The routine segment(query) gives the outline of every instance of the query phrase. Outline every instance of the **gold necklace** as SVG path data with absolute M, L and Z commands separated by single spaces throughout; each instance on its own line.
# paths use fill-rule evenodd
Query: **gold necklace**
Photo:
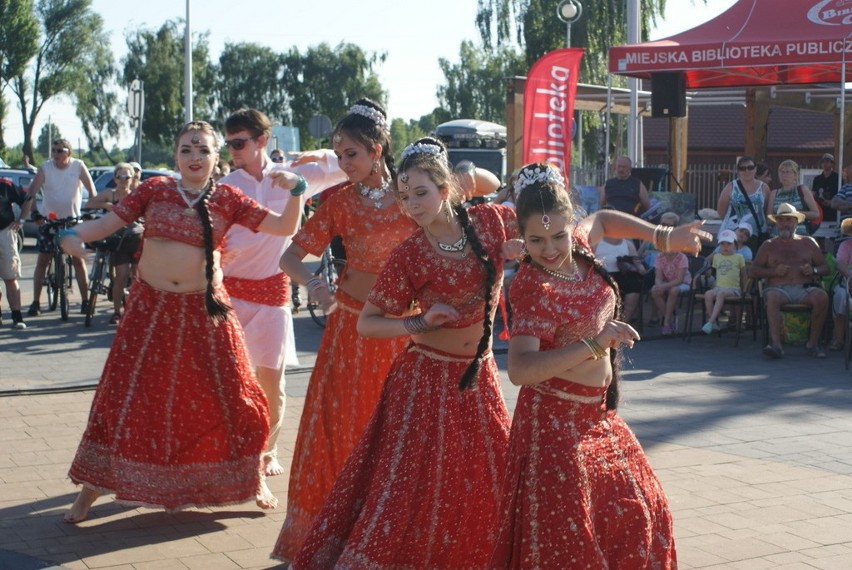
M 536 262 L 532 263 L 547 274 L 561 280 L 572 282 L 578 282 L 582 280 L 582 276 L 578 266 L 577 266 L 576 262 L 572 257 L 570 265 L 571 269 L 571 274 L 566 274 L 549 269 Z

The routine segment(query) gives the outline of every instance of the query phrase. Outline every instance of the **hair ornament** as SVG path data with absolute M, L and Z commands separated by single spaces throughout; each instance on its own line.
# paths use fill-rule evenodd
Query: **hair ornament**
M 198 135 L 196 134 L 194 134 L 191 139 L 191 143 L 194 145 L 198 145 L 200 143 L 200 139 Z
M 408 173 L 404 172 L 399 175 L 400 182 L 401 181 L 402 182 L 404 186 L 404 190 L 407 191 L 409 190 L 409 185 L 407 184 L 409 179 L 409 177 Z
M 333 136 L 333 141 L 338 144 L 342 142 L 342 135 L 339 133 L 335 133 Z
M 537 166 L 533 168 L 528 167 L 521 170 L 514 184 L 515 194 L 520 194 L 526 187 L 536 183 L 551 183 L 560 185 L 564 187 L 564 179 L 559 172 L 554 168 Z
M 416 154 L 426 154 L 436 156 L 441 155 L 443 151 L 441 147 L 435 144 L 421 143 L 414 143 L 407 146 L 401 153 L 401 161 L 405 161 L 409 156 Z
M 371 120 L 384 131 L 389 131 L 389 126 L 383 114 L 374 108 L 366 105 L 356 104 L 349 109 L 348 114 L 357 114 L 366 117 Z

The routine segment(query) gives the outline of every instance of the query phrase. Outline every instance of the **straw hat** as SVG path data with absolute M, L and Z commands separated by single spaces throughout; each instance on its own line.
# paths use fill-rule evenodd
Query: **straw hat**
M 794 206 L 788 203 L 781 203 L 778 208 L 775 215 L 768 215 L 767 218 L 775 224 L 777 217 L 793 217 L 797 219 L 797 223 L 802 223 L 805 219 L 805 215 L 797 210 Z

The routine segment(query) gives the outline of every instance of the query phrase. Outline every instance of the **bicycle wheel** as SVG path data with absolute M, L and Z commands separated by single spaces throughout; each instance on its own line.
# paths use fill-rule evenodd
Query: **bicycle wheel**
M 334 294 L 337 287 L 337 280 L 345 265 L 345 261 L 339 260 L 326 254 L 322 258 L 320 266 L 314 274 L 325 282 L 330 294 Z M 312 319 L 317 325 L 324 328 L 326 323 L 327 317 L 326 313 L 321 307 L 312 297 L 310 291 L 308 293 L 308 309 Z
M 65 264 L 64 256 L 60 252 L 56 259 L 56 263 L 55 274 L 57 286 L 57 295 L 60 312 L 61 320 L 67 321 L 69 316 L 67 279 L 66 274 L 67 270 Z
M 56 278 L 54 271 L 54 264 L 52 262 L 48 264 L 43 281 L 43 287 L 46 293 L 47 299 L 47 307 L 52 311 L 56 309 L 58 301 Z
M 107 255 L 99 249 L 93 263 L 89 285 L 89 293 L 88 304 L 85 319 L 85 326 L 90 328 L 94 314 L 98 295 L 102 292 L 104 285 L 103 281 L 107 262 Z

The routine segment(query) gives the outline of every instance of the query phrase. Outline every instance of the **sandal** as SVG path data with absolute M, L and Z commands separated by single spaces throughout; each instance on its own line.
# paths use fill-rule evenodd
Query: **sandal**
M 769 344 L 765 347 L 764 347 L 762 351 L 764 355 L 773 359 L 779 359 L 784 357 L 784 353 L 782 347 Z
M 806 347 L 806 354 L 811 357 L 821 359 L 826 357 L 826 352 L 818 345 L 811 347 Z

